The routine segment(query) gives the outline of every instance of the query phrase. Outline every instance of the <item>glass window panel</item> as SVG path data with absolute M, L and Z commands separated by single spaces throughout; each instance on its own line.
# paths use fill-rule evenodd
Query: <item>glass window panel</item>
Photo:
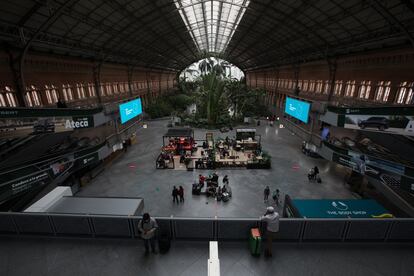
M 246 9 L 249 4 L 250 0 L 213 0 L 209 1 L 193 0 L 175 0 L 174 2 L 188 30 L 199 50 L 204 50 L 217 53 L 223 52 L 227 46 Z

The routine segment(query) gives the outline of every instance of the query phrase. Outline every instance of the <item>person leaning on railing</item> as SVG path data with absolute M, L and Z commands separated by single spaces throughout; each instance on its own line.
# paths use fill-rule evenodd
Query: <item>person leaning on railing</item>
M 272 206 L 268 206 L 270 207 L 267 207 L 266 212 L 261 218 L 261 220 L 266 222 L 267 223 L 266 232 L 267 245 L 266 247 L 265 254 L 268 258 L 272 256 L 272 240 L 277 237 L 277 232 L 279 232 L 279 220 L 280 216 L 279 215 L 274 209 Z

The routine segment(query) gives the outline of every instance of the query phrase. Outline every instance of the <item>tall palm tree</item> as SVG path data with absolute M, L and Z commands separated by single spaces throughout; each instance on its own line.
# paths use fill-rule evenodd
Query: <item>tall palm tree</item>
M 204 58 L 199 64 L 199 70 L 201 71 L 202 75 L 206 75 L 208 73 L 212 71 L 214 64 L 214 60 L 211 58 Z
M 215 72 L 202 76 L 202 86 L 201 88 L 205 97 L 206 101 L 206 110 L 207 120 L 209 125 L 214 125 L 217 121 L 218 116 L 221 111 L 220 109 L 220 105 L 224 95 L 224 91 L 225 83 L 222 79 L 217 77 Z

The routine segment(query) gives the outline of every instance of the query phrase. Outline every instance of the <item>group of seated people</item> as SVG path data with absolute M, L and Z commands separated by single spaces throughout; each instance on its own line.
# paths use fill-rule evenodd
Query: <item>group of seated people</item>
M 213 174 L 207 177 L 204 176 L 200 174 L 199 176 L 199 180 L 198 184 L 196 183 L 193 184 L 193 193 L 196 194 L 200 194 L 201 190 L 204 186 L 206 183 L 206 195 L 209 197 L 216 197 L 218 201 L 223 200 L 223 201 L 227 201 L 230 196 L 231 198 L 231 189 L 229 185 L 228 175 L 224 176 L 223 180 L 223 184 L 222 188 L 219 184 L 219 177 L 218 175 L 215 171 Z
M 170 153 L 163 151 L 162 151 L 157 161 L 157 168 L 165 168 L 167 162 L 172 162 L 173 160 L 173 155 Z
M 168 145 L 164 146 L 163 150 L 174 153 L 180 155 L 185 154 L 186 151 L 190 151 L 190 152 L 194 151 L 195 147 L 195 143 L 192 137 L 186 137 L 188 138 L 183 137 L 177 138 L 179 137 L 171 139 L 170 138 Z

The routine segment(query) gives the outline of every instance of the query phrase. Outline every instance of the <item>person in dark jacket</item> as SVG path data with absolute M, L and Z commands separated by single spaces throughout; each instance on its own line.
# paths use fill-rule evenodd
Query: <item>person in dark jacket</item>
M 179 186 L 178 194 L 180 198 L 180 202 L 184 202 L 184 188 L 181 186 Z
M 267 187 L 264 189 L 264 201 L 267 202 L 268 200 L 268 198 L 270 194 L 270 190 L 269 186 L 265 186 Z
M 179 203 L 178 196 L 178 188 L 177 190 L 176 186 L 174 186 L 172 191 L 173 201 L 174 202 L 175 202 Z

